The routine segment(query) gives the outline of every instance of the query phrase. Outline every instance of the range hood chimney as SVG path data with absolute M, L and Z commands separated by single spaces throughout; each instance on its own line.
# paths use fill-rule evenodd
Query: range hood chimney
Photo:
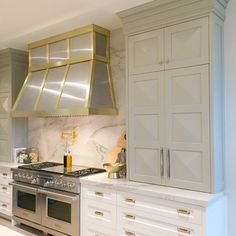
M 104 115 L 118 115 L 111 75 L 109 43 L 110 37 L 110 31 L 95 25 L 90 25 L 85 27 L 29 44 L 29 73 L 14 105 L 11 113 L 13 117 L 25 117 L 36 116 L 40 117 L 61 116 L 71 116 L 97 114 Z

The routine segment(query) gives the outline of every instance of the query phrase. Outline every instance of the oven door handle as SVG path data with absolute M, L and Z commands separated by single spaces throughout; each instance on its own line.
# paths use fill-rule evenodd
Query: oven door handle
M 78 200 L 78 196 L 76 195 L 77 196 L 72 196 L 65 194 L 66 195 L 50 191 L 47 191 L 42 189 L 38 189 L 38 192 L 42 194 L 49 195 L 62 198 L 69 198 L 73 201 L 77 201 Z
M 12 182 L 10 183 L 9 184 L 9 185 L 14 186 L 20 188 L 24 189 L 22 188 L 24 188 L 29 190 L 35 193 L 39 192 L 37 190 L 37 188 L 34 188 L 26 185 L 20 184 L 14 183 L 16 182 Z

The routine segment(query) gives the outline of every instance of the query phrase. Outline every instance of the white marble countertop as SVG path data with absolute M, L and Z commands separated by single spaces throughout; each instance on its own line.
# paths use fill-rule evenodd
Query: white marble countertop
M 200 206 L 205 207 L 209 205 L 216 200 L 225 194 L 222 192 L 216 194 L 212 194 L 200 192 L 193 191 L 167 187 L 156 185 L 142 183 L 130 181 L 126 179 L 107 179 L 107 173 L 100 173 L 102 174 L 97 174 L 84 177 L 79 179 L 82 184 L 94 185 L 98 187 L 109 188 L 119 191 L 123 191 L 130 192 L 137 194 L 145 195 L 147 196 L 160 198 L 162 199 L 176 201 Z
M 11 162 L 0 162 L 0 167 L 4 167 L 15 168 L 19 166 L 19 165 L 23 165 L 22 164 Z

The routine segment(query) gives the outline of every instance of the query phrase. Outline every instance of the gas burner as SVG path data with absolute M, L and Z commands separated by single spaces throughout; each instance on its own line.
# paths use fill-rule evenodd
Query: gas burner
M 19 166 L 18 168 L 23 169 L 38 170 L 46 168 L 48 168 L 56 166 L 63 165 L 62 163 L 48 162 L 43 162 L 39 163 L 31 164 Z
M 66 172 L 65 174 L 66 176 L 77 177 L 82 177 L 92 174 L 101 173 L 106 171 L 104 169 L 96 168 L 85 168 L 87 169 L 83 169 L 71 172 Z

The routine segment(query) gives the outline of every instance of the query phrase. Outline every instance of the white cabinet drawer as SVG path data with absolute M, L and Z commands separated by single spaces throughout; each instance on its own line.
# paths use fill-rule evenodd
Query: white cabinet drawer
M 12 186 L 8 185 L 4 185 L 0 184 L 0 194 L 2 194 L 6 196 L 13 194 L 12 193 Z
M 108 229 L 103 227 L 101 227 L 97 225 L 92 224 L 88 224 L 86 230 L 85 235 L 83 236 L 115 236 L 116 234 L 115 230 Z
M 94 200 L 96 201 L 98 205 L 103 202 L 106 203 L 112 204 L 116 204 L 116 191 L 111 190 L 109 189 L 86 185 L 87 186 L 82 186 L 83 196 L 83 197 L 89 199 Z
M 84 199 L 83 203 L 84 205 L 84 213 L 85 221 L 89 223 L 96 224 L 105 228 L 116 228 L 116 206 L 114 205 L 109 204 L 88 199 Z
M 1 168 L 0 166 L 0 177 L 7 178 L 12 178 L 12 173 L 10 169 L 11 168 Z
M 137 210 L 169 218 L 169 219 L 173 219 L 177 220 L 181 222 L 187 223 L 202 224 L 202 210 L 200 207 L 188 205 L 181 203 L 170 201 L 139 195 L 134 194 L 125 192 L 118 192 L 117 197 L 117 205 L 129 209 Z
M 189 224 L 178 224 L 174 219 L 172 222 L 168 222 L 165 217 L 161 217 L 145 212 L 118 207 L 118 212 L 117 216 L 118 220 L 118 224 L 119 236 L 125 236 L 123 235 L 132 236 L 178 236 L 182 235 L 191 236 L 201 236 L 201 228 L 200 226 L 188 223 Z
M 0 212 L 4 214 L 11 215 L 12 213 L 12 202 L 10 201 L 8 202 L 2 201 L 2 198 L 0 201 Z

